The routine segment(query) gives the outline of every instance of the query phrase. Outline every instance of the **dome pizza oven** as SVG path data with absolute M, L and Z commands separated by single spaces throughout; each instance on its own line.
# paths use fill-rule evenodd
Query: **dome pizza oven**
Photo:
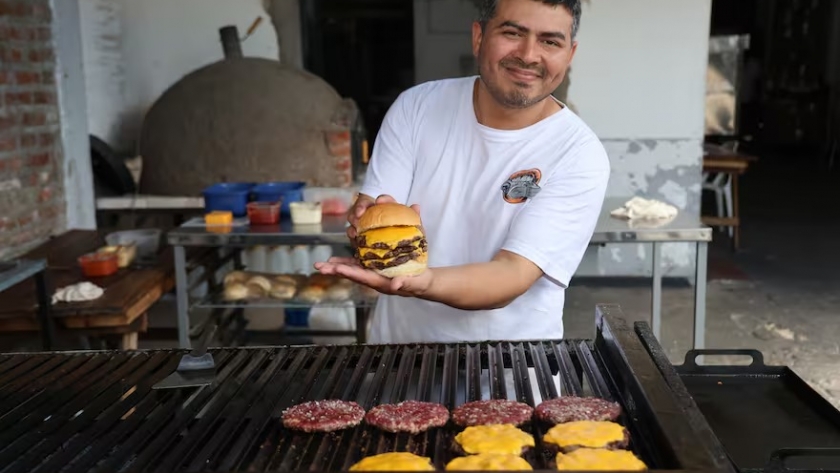
M 327 83 L 317 76 L 274 60 L 243 57 L 236 27 L 225 27 L 220 30 L 225 58 L 186 75 L 161 95 L 144 118 L 138 150 L 143 159 L 141 193 L 162 195 L 194 195 L 213 183 L 240 181 L 261 182 L 270 181 L 306 181 L 309 185 L 341 187 L 351 185 L 354 163 L 360 161 L 361 131 L 360 115 L 354 101 L 343 98 Z

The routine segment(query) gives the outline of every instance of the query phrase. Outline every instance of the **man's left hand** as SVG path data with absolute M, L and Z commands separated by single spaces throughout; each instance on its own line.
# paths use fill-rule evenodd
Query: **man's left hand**
M 413 276 L 402 276 L 391 279 L 383 276 L 372 270 L 363 268 L 355 258 L 339 257 L 332 257 L 326 262 L 315 263 L 315 268 L 323 274 L 329 274 L 338 275 L 371 288 L 383 294 L 411 297 L 420 297 L 431 287 L 433 275 L 432 271 L 428 269 L 419 275 Z

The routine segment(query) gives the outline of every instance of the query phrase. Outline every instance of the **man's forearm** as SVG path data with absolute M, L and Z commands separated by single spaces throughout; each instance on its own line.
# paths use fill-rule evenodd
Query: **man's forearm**
M 430 268 L 433 274 L 431 287 L 419 298 L 438 302 L 464 310 L 486 310 L 504 307 L 528 290 L 535 279 L 533 270 L 505 261 L 494 260 L 489 262 L 447 267 Z

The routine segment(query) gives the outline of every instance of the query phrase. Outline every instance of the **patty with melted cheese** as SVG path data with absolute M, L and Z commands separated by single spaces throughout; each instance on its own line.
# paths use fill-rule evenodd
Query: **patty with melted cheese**
M 457 449 L 468 455 L 479 454 L 497 454 L 522 455 L 525 450 L 535 446 L 534 437 L 511 424 L 494 424 L 468 427 L 454 437 Z
M 434 471 L 435 468 L 429 458 L 423 457 L 407 452 L 390 452 L 371 456 L 365 458 L 350 467 L 349 471 Z
M 626 450 L 615 450 L 599 449 L 581 448 L 569 453 L 559 453 L 556 458 L 556 469 L 563 471 L 642 471 L 647 470 L 647 466 L 631 452 Z
M 486 453 L 455 458 L 446 465 L 446 471 L 526 471 L 533 470 L 532 466 L 525 460 L 521 457 L 517 455 Z
M 543 437 L 544 443 L 548 446 L 554 446 L 565 452 L 571 451 L 578 448 L 625 448 L 629 441 L 629 435 L 627 431 L 622 425 L 609 421 L 577 421 L 554 425 Z

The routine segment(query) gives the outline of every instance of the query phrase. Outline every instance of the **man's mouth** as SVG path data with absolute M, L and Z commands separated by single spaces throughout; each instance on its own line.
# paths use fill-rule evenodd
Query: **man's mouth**
M 506 71 L 511 75 L 511 77 L 518 81 L 527 82 L 531 82 L 539 79 L 542 76 L 536 71 L 514 67 L 505 67 Z

